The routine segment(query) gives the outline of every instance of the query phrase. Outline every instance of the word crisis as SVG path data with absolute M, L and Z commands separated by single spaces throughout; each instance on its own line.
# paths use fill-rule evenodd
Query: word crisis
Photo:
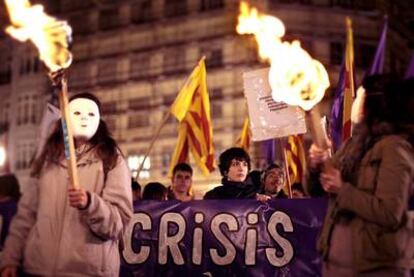
M 294 248 L 291 242 L 286 238 L 288 233 L 293 233 L 294 229 L 291 218 L 285 213 L 280 211 L 274 211 L 266 222 L 265 228 L 258 229 L 260 214 L 255 212 L 248 213 L 244 218 L 230 213 L 219 213 L 206 220 L 205 214 L 201 212 L 195 212 L 191 218 L 186 218 L 178 212 L 167 212 L 161 215 L 159 219 L 153 220 L 149 214 L 142 212 L 135 213 L 124 236 L 124 247 L 122 255 L 126 263 L 131 265 L 145 263 L 151 255 L 156 255 L 156 262 L 161 265 L 166 265 L 169 261 L 177 265 L 183 265 L 190 262 L 194 265 L 201 265 L 205 257 L 209 257 L 215 265 L 223 266 L 232 264 L 238 255 L 243 255 L 244 264 L 248 266 L 256 265 L 256 261 L 258 245 L 263 248 L 266 259 L 273 267 L 284 267 L 294 258 Z M 266 232 L 267 239 L 259 242 L 259 232 Z M 189 225 L 188 220 L 193 221 Z M 184 257 L 189 257 L 186 261 Z

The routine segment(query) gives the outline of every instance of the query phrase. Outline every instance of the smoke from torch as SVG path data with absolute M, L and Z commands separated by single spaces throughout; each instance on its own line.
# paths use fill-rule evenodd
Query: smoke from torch
M 264 14 L 260 14 L 255 8 L 250 8 L 246 2 L 241 2 L 237 28 L 238 34 L 254 34 L 259 47 L 259 54 L 261 58 L 270 63 L 269 82 L 272 92 L 273 99 L 278 102 L 284 102 L 290 105 L 299 106 L 305 110 L 309 124 L 315 143 L 324 148 L 327 147 L 326 140 L 323 136 L 324 132 L 321 130 L 320 117 L 316 109 L 312 109 L 323 97 L 326 90 L 330 85 L 327 71 L 319 61 L 313 59 L 300 45 L 300 41 L 287 42 L 281 40 L 285 33 L 285 28 L 282 21 L 275 17 Z

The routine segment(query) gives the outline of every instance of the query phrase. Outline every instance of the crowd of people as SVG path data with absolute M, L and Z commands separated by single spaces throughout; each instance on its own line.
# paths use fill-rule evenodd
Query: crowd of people
M 265 201 L 273 198 L 288 199 L 287 184 L 287 179 L 283 165 L 278 162 L 272 163 L 263 171 L 256 170 L 250 171 L 250 158 L 248 154 L 244 149 L 237 147 L 232 147 L 223 152 L 219 157 L 220 162 L 219 166 L 222 177 L 221 185 L 220 185 L 205 193 L 203 199 L 255 199 Z M 170 186 L 166 186 L 158 182 L 150 182 L 146 184 L 141 194 L 141 186 L 136 180 L 132 179 L 132 186 L 134 197 L 134 201 L 145 200 L 178 200 L 184 202 L 194 200 L 192 189 L 193 177 L 193 169 L 188 163 L 179 163 L 174 167 Z M 305 193 L 301 183 L 295 183 L 291 186 L 292 192 L 292 198 L 305 198 Z
M 127 165 L 116 143 L 111 137 L 104 121 L 100 118 L 101 108 L 99 100 L 91 94 L 83 93 L 70 98 L 70 109 L 73 119 L 78 171 L 81 188 L 74 188 L 69 182 L 65 157 L 61 125 L 57 124 L 42 154 L 33 164 L 33 181 L 19 201 L 18 211 L 10 225 L 9 233 L 4 245 L 0 266 L 3 277 L 15 277 L 19 269 L 29 276 L 117 276 L 119 269 L 119 240 L 133 213 L 133 201 L 148 200 L 176 200 L 184 202 L 194 200 L 192 189 L 193 168 L 185 163 L 179 163 L 174 168 L 170 187 L 157 182 L 147 183 L 141 193 L 141 186 L 135 181 L 131 181 Z M 322 149 L 313 144 L 309 150 L 307 177 L 304 184 L 296 183 L 291 186 L 293 198 L 312 197 L 326 197 L 329 202 L 326 218 L 322 228 L 317 247 L 323 258 L 323 276 L 408 276 L 414 252 L 414 221 L 408 216 L 409 200 L 414 194 L 414 79 L 402 81 L 386 76 L 373 76 L 365 80 L 361 114 L 353 124 L 353 134 L 331 158 L 331 149 Z M 259 201 L 288 198 L 286 171 L 283 165 L 276 161 L 263 171 L 251 170 L 251 161 L 247 152 L 241 148 L 233 147 L 221 153 L 218 164 L 222 179 L 221 184 L 206 193 L 203 199 L 255 199 Z

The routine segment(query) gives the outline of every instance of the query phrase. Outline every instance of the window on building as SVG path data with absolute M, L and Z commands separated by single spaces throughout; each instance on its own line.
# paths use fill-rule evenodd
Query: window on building
M 117 80 L 117 65 L 118 59 L 116 58 L 108 58 L 110 59 L 106 59 L 99 61 L 98 66 L 98 82 L 102 84 L 106 84 L 114 82 Z
M 212 101 L 211 106 L 211 117 L 214 118 L 222 118 L 223 114 L 223 102 L 218 100 L 214 100 L 216 101 Z
M 109 130 L 113 133 L 116 129 L 116 119 L 112 117 L 105 116 L 105 122 Z
M 180 47 L 175 47 L 177 48 L 172 48 L 167 50 L 164 54 L 163 65 L 163 70 L 164 74 L 168 74 L 184 72 L 185 70 L 185 49 Z
M 175 99 L 176 99 L 177 95 L 178 94 L 174 93 L 172 94 L 164 95 L 163 98 L 163 105 L 169 107 L 171 106 Z
M 225 1 L 223 0 L 201 0 L 200 10 L 203 11 L 212 10 L 221 9 L 225 7 Z
M 103 115 L 107 115 L 116 114 L 117 112 L 117 103 L 115 102 L 105 102 L 107 103 L 102 103 L 102 111 Z
M 84 35 L 92 33 L 93 29 L 93 25 L 89 23 L 89 18 L 88 14 L 82 13 L 71 16 L 69 20 L 70 24 L 73 29 L 74 33 L 77 34 Z
M 162 167 L 161 173 L 163 176 L 167 176 L 169 170 L 173 149 L 167 148 L 163 148 L 161 155 L 161 159 Z
M 141 112 L 130 115 L 129 114 L 128 121 L 128 128 L 135 128 L 148 127 L 150 124 L 150 122 L 148 114 L 144 112 L 145 113 Z
M 347 9 L 353 9 L 355 6 L 355 0 L 330 0 L 332 6 L 338 6 Z
M 219 118 L 223 117 L 223 90 L 220 88 L 214 88 L 209 90 L 211 107 L 211 112 L 210 116 L 214 117 L 215 118 Z
M 142 0 L 137 3 L 132 4 L 131 9 L 131 22 L 135 23 L 136 24 L 140 24 L 148 22 L 150 22 L 153 20 L 152 7 L 152 1 L 150 0 Z
M 213 68 L 220 67 L 223 65 L 223 57 L 222 50 L 221 48 L 218 48 L 214 49 L 207 51 L 206 60 L 206 68 L 209 69 Z
M 7 84 L 11 82 L 11 69 L 9 64 L 6 69 L 2 70 L 0 73 L 0 85 L 3 84 Z
M 134 178 L 136 177 L 138 172 L 137 171 L 144 159 L 144 155 L 134 154 L 129 154 L 127 160 L 128 166 L 130 170 L 132 175 Z M 146 179 L 150 178 L 151 160 L 148 156 L 145 160 L 144 164 L 142 167 L 139 177 L 141 179 Z
M 150 108 L 150 102 L 148 98 L 146 98 L 140 97 L 142 98 L 129 99 L 128 104 L 128 108 L 130 111 L 134 111 L 147 110 Z
M 104 9 L 100 11 L 99 16 L 99 29 L 103 30 L 107 30 L 121 26 L 121 21 L 120 19 L 118 7 L 113 8 L 105 9 Z
M 65 10 L 70 11 L 84 9 L 91 8 L 93 5 L 93 1 L 77 0 L 64 0 L 66 1 L 62 1 L 62 10 Z
M 365 69 L 369 68 L 373 59 L 376 48 L 374 45 L 373 45 L 361 43 L 356 45 L 355 62 L 355 64 L 358 68 Z
M 223 93 L 222 88 L 211 88 L 213 89 L 209 89 L 209 93 L 210 99 L 211 101 L 216 100 L 223 100 Z
M 338 42 L 331 42 L 330 45 L 330 63 L 333 65 L 341 65 L 344 55 L 344 46 L 342 43 Z
M 150 74 L 150 67 L 151 55 L 147 53 L 136 53 L 131 56 L 130 63 L 130 77 L 133 78 L 141 78 L 148 77 Z
M 39 71 L 40 63 L 38 58 L 36 56 L 33 61 L 33 72 L 37 73 Z
M 306 50 L 310 55 L 312 55 L 313 49 L 313 45 L 311 40 L 301 39 L 300 38 L 300 43 L 302 48 Z
M 69 82 L 71 86 L 78 87 L 86 87 L 91 85 L 93 81 L 93 78 L 91 78 L 92 67 L 90 63 L 86 62 L 79 62 L 72 65 L 69 70 Z
M 293 4 L 297 3 L 302 4 L 312 4 L 312 0 L 271 0 L 271 4 L 275 4 L 279 3 L 286 4 Z
M 37 97 L 33 95 L 31 98 L 31 104 L 30 102 L 31 107 L 30 112 L 30 123 L 32 124 L 36 124 L 37 122 L 37 117 L 38 113 L 37 109 L 37 105 L 36 101 Z
M 176 17 L 186 15 L 188 11 L 187 8 L 187 0 L 165 0 L 164 3 L 164 16 L 167 17 Z

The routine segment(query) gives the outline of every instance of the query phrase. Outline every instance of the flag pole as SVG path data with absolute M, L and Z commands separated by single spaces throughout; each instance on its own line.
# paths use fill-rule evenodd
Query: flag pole
M 286 147 L 283 147 L 283 152 L 282 150 L 284 162 L 285 166 L 284 165 L 285 170 L 286 180 L 286 184 L 288 188 L 288 198 L 291 199 L 293 198 L 292 193 L 291 183 L 290 178 L 288 166 L 287 159 L 286 151 Z
M 147 157 L 148 157 L 155 143 L 158 138 L 163 127 L 169 119 L 171 115 L 170 111 L 168 110 L 164 117 L 162 121 L 159 125 L 150 143 L 149 147 L 148 147 L 143 159 L 138 168 L 136 177 L 134 179 L 137 181 L 139 177 L 139 175 L 142 170 Z

